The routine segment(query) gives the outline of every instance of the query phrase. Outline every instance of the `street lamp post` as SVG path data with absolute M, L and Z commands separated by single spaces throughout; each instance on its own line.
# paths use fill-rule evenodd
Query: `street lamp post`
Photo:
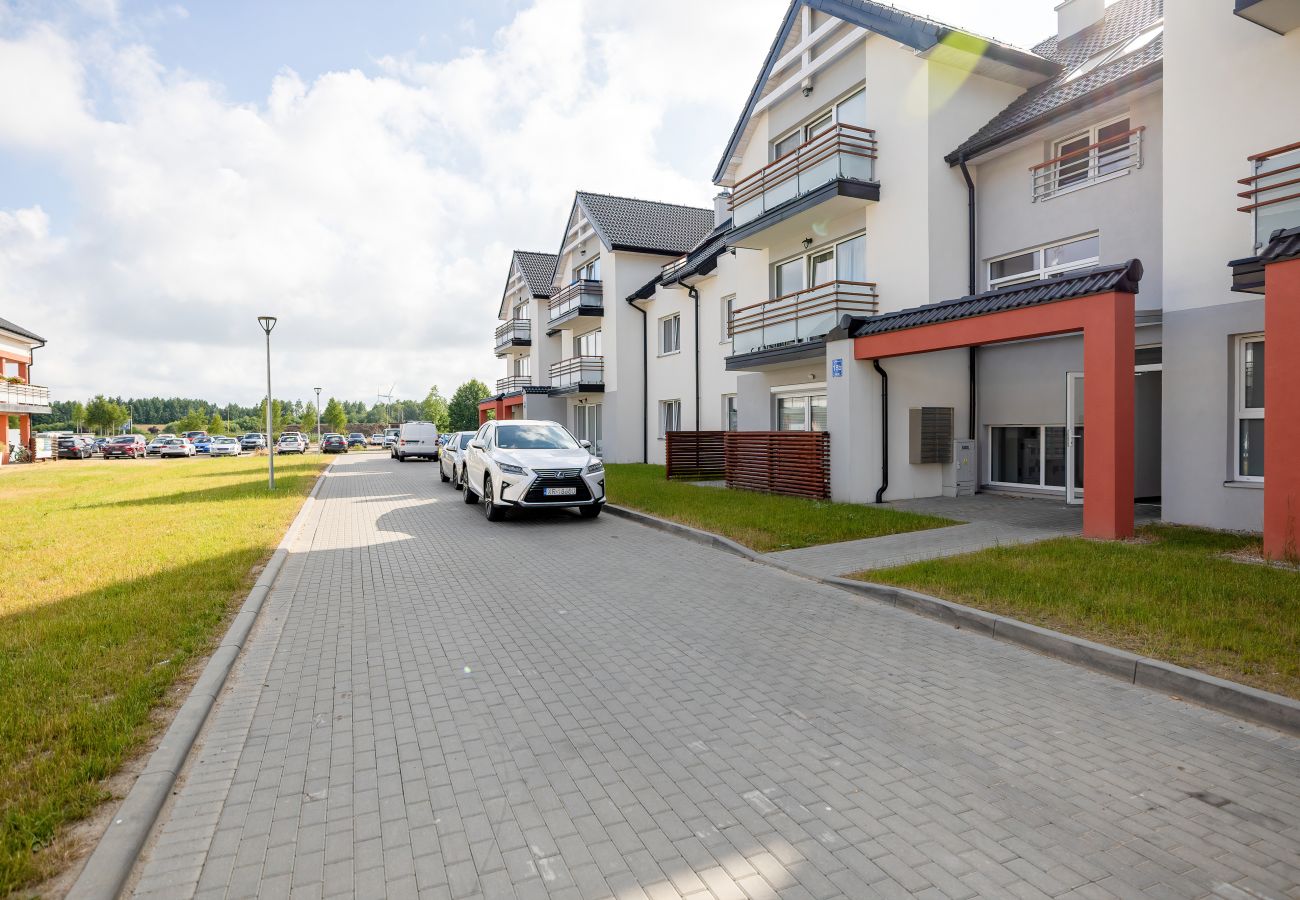
M 321 387 L 315 387 L 314 389 L 316 396 L 316 411 L 317 421 L 318 443 L 318 448 L 320 448 L 321 442 L 321 419 L 320 396 L 322 389 Z
M 276 317 L 270 316 L 259 316 L 258 321 L 266 336 L 267 384 L 266 413 L 268 460 L 268 477 L 269 489 L 274 489 L 274 450 L 272 426 L 272 398 L 270 352 L 270 334 L 277 321 Z

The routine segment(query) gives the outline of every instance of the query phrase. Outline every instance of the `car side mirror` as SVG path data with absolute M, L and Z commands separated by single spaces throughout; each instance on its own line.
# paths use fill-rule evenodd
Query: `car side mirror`
M 476 439 L 477 440 L 473 440 L 468 444 L 471 449 L 485 450 L 485 446 L 484 442 Z
M 580 446 L 585 449 L 590 450 L 593 444 L 588 440 L 583 439 L 579 441 Z

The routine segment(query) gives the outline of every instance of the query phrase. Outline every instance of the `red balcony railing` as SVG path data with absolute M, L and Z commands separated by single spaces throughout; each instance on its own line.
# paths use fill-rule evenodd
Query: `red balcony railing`
M 878 297 L 875 283 L 851 281 L 834 281 L 734 310 L 730 323 L 733 354 L 746 353 L 815 339 L 823 336 L 835 326 L 843 314 L 872 315 L 877 311 Z
M 578 280 L 562 289 L 550 298 L 548 305 L 550 322 L 554 322 L 582 309 L 599 310 L 603 308 L 603 297 L 602 282 L 598 280 Z
M 734 224 L 740 225 L 750 221 L 772 208 L 836 178 L 848 178 L 874 182 L 877 145 L 874 129 L 840 123 L 735 183 L 730 201 Z
M 1253 214 L 1255 221 L 1255 249 L 1260 250 L 1268 243 L 1269 237 L 1275 230 L 1300 226 L 1300 141 L 1247 157 L 1253 168 L 1253 175 L 1238 181 L 1248 188 L 1237 195 L 1249 202 L 1237 211 Z
M 1134 168 L 1140 168 L 1142 164 L 1142 136 L 1147 126 L 1142 125 L 1030 167 L 1032 196 L 1033 201 L 1043 200 L 1069 190 L 1091 184 L 1105 177 Z

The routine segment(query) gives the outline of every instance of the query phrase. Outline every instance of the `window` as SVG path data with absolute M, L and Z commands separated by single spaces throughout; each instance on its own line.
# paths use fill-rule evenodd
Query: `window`
M 784 394 L 776 398 L 776 429 L 782 431 L 827 431 L 827 403 L 825 394 L 794 395 Z
M 530 375 L 530 356 L 521 356 L 514 359 L 512 365 L 513 371 L 513 375 L 519 377 L 526 377 Z
M 1104 65 L 1136 51 L 1148 45 L 1163 33 L 1163 22 L 1158 22 L 1143 31 L 1125 43 L 1112 45 L 1095 54 L 1087 59 L 1064 79 L 1064 84 L 1075 80 Z
M 806 255 L 773 265 L 773 298 L 779 298 L 808 288 L 825 284 L 837 280 L 866 281 L 866 234 L 860 234 L 823 248 L 814 250 Z
M 723 429 L 727 431 L 738 431 L 738 416 L 737 397 L 734 395 L 725 395 L 722 399 L 723 406 L 722 415 L 722 419 Z
M 811 275 L 809 287 L 825 284 L 835 279 L 835 253 L 833 249 L 812 254 L 809 258 L 809 270 Z
M 574 277 L 575 281 L 589 280 L 596 281 L 600 280 L 600 257 L 596 258 L 578 266 L 575 270 Z
M 529 306 L 526 300 L 514 306 L 513 311 L 513 318 L 516 320 L 529 320 Z
M 803 144 L 831 130 L 838 124 L 845 124 L 859 127 L 866 127 L 866 106 L 865 87 L 819 114 L 809 123 L 786 134 L 771 144 L 770 159 L 775 160 L 792 152 Z
M 573 434 L 579 440 L 588 440 L 592 445 L 592 450 L 598 457 L 602 452 L 602 416 L 603 408 L 600 403 L 594 404 L 583 404 L 575 406 L 573 419 L 574 425 Z
M 771 152 L 771 159 L 775 160 L 795 150 L 802 143 L 802 131 L 796 130 L 780 140 L 773 142 Z
M 859 235 L 837 245 L 835 249 L 835 264 L 836 278 L 841 281 L 860 282 L 866 282 L 866 240 L 865 235 Z
M 1126 116 L 1091 126 L 1052 143 L 1049 163 L 1033 168 L 1033 196 L 1035 200 L 1047 199 L 1070 188 L 1081 187 L 1141 165 L 1140 143 L 1141 129 L 1134 131 L 1130 128 L 1130 119 Z
M 992 426 L 989 430 L 989 482 L 995 484 L 1044 488 L 1064 488 L 1066 469 L 1066 431 L 1064 426 L 1047 425 L 1013 426 Z
M 596 329 L 574 338 L 574 352 L 576 356 L 602 356 L 602 350 L 601 329 Z
M 680 315 L 676 314 L 660 319 L 660 356 L 680 352 Z
M 660 438 L 664 438 L 669 431 L 680 431 L 681 411 L 681 400 L 670 400 L 660 401 Z
M 1243 481 L 1262 481 L 1264 476 L 1264 373 L 1265 349 L 1264 336 L 1259 334 L 1240 337 L 1237 342 L 1236 429 L 1237 450 L 1236 454 L 1235 479 Z
M 806 286 L 804 278 L 804 257 L 799 258 L 775 265 L 774 275 L 774 297 L 782 297 L 803 290 Z
M 733 294 L 723 297 L 720 304 L 721 320 L 720 343 L 729 343 L 731 336 L 730 331 L 736 296 Z
M 1099 262 L 1099 235 L 1094 234 L 1089 236 L 1051 244 L 991 260 L 988 264 L 988 288 L 993 288 L 1054 277 L 1069 271 L 1094 265 Z

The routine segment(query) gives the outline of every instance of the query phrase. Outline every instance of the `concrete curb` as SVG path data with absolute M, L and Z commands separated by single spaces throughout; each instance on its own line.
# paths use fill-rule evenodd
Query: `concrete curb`
M 644 513 L 608 504 L 605 509 L 614 515 L 820 583 L 838 588 L 893 606 L 1108 675 L 1141 687 L 1168 694 L 1244 719 L 1300 736 L 1300 701 L 1083 639 L 902 588 L 814 573 L 773 559 L 718 535 L 672 522 Z
M 68 900 L 110 900 L 119 896 L 169 796 L 177 778 L 246 641 L 296 539 L 301 530 L 334 461 L 324 469 L 223 637 L 140 775 L 117 810 L 67 896 Z

